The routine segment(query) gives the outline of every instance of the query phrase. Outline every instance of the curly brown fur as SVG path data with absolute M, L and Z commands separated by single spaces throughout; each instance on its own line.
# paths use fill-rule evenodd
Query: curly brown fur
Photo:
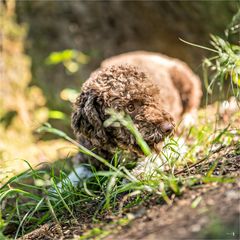
M 159 63 L 154 64 L 155 60 L 153 62 L 145 60 L 145 55 L 140 55 L 135 58 L 135 55 L 131 61 L 125 61 L 135 66 L 124 64 L 123 59 L 129 60 L 126 58 L 122 58 L 124 55 L 105 61 L 102 66 L 113 65 L 109 67 L 103 67 L 99 70 L 95 71 L 83 85 L 81 94 L 77 98 L 72 116 L 72 125 L 75 134 L 80 142 L 86 141 L 89 146 L 94 147 L 98 153 L 104 154 L 104 156 L 111 157 L 117 147 L 132 152 L 136 156 L 142 155 L 133 136 L 123 127 L 104 127 L 102 123 L 110 117 L 106 114 L 105 109 L 112 108 L 118 111 L 124 111 L 130 115 L 134 123 L 150 147 L 153 148 L 159 143 L 163 141 L 164 137 L 172 133 L 175 125 L 175 120 L 179 120 L 182 114 L 198 106 L 201 97 L 194 96 L 197 101 L 192 101 L 192 86 L 181 86 L 180 82 L 191 82 L 190 80 L 184 80 L 185 76 L 189 77 L 193 76 L 193 83 L 200 87 L 198 78 L 193 74 L 189 68 L 181 63 L 171 68 L 160 66 Z M 184 67 L 188 69 L 185 74 Z M 202 90 L 198 89 L 199 93 Z M 130 53 L 130 60 L 132 56 Z M 138 68 L 134 67 L 138 65 Z
M 131 52 L 122 54 L 109 58 L 102 62 L 101 67 L 103 68 L 108 67 L 112 65 L 130 64 L 137 67 L 148 74 L 150 76 L 155 79 L 156 83 L 163 85 L 169 77 L 174 87 L 170 90 L 177 90 L 182 102 L 181 107 L 174 105 L 169 109 L 165 108 L 169 111 L 168 112 L 175 116 L 175 120 L 179 120 L 183 114 L 188 112 L 192 112 L 198 108 L 201 100 L 202 95 L 201 82 L 198 76 L 192 72 L 192 70 L 183 61 L 163 55 L 164 54 L 142 51 Z M 164 93 L 169 90 L 164 87 L 161 89 L 163 94 Z M 166 104 L 169 105 L 169 101 L 170 100 L 166 99 Z M 165 79 L 161 74 L 165 73 Z

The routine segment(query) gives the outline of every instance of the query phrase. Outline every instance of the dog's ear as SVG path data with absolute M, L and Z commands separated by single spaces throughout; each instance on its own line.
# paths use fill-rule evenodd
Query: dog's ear
M 107 142 L 108 138 L 105 130 L 103 124 L 104 120 L 104 112 L 103 103 L 97 94 L 91 91 L 87 91 L 89 92 L 84 92 L 80 94 L 76 101 L 74 105 L 74 109 L 72 115 L 72 127 L 76 136 L 82 135 L 86 137 L 91 141 L 93 145 L 97 146 Z

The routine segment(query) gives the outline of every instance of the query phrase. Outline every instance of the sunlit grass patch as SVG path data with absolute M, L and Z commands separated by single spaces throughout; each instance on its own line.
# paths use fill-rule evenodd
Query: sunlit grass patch
M 238 100 L 240 97 L 240 47 L 231 43 L 225 39 L 214 35 L 210 35 L 211 39 L 210 43 L 212 47 L 207 47 L 192 43 L 186 41 L 181 39 L 180 40 L 190 45 L 204 49 L 213 53 L 215 55 L 209 58 L 205 58 L 202 63 L 203 71 L 203 78 L 206 89 L 209 94 L 213 94 L 213 90 L 216 85 L 220 93 L 223 92 L 225 82 L 230 80 L 230 91 Z
M 37 170 L 30 165 L 28 170 L 10 179 L 0 190 L 0 197 L 2 217 L 2 230 L 7 234 L 10 229 L 14 229 L 15 237 L 20 236 L 42 224 L 51 221 L 61 224 L 67 223 L 79 224 L 79 217 L 87 216 L 96 220 L 108 212 L 118 215 L 123 216 L 125 210 L 141 203 L 154 196 L 164 201 L 168 204 L 172 204 L 171 194 L 178 195 L 183 193 L 185 189 L 194 185 L 212 182 L 232 182 L 235 178 L 224 176 L 217 176 L 213 173 L 219 162 L 210 158 L 223 148 L 238 143 L 240 138 L 240 131 L 229 126 L 219 129 L 215 122 L 209 122 L 202 119 L 194 126 L 185 129 L 180 136 L 166 139 L 164 146 L 160 155 L 151 155 L 150 150 L 139 134 L 129 118 L 112 112 L 111 121 L 123 123 L 138 139 L 138 143 L 144 150 L 147 157 L 139 160 L 139 165 L 131 172 L 119 163 L 117 151 L 114 157 L 114 162 L 103 158 L 78 143 L 63 132 L 48 125 L 44 125 L 40 130 L 53 134 L 68 141 L 81 152 L 95 158 L 107 167 L 107 171 L 97 171 L 93 166 L 85 165 L 93 174 L 89 177 L 81 180 L 79 186 L 74 185 L 69 178 L 69 168 L 63 165 L 60 169 L 50 166 Z M 201 166 L 208 163 L 205 171 Z

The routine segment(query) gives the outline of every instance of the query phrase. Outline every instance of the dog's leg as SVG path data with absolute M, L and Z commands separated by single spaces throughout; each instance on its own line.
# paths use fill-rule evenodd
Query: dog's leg
M 185 64 L 177 60 L 177 64 L 173 64 L 173 66 L 169 69 L 172 80 L 174 84 L 178 90 L 179 91 L 183 106 L 183 114 L 186 113 L 195 113 L 195 112 L 198 108 L 199 107 L 202 95 L 201 82 L 197 75 L 195 75 L 189 67 Z

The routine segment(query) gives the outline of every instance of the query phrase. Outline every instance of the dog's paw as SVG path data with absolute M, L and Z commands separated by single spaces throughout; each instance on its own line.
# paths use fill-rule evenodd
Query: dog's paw
M 182 118 L 182 120 L 180 124 L 181 127 L 188 128 L 192 126 L 196 125 L 197 121 L 198 113 L 197 115 L 197 110 L 195 110 L 184 114 Z

